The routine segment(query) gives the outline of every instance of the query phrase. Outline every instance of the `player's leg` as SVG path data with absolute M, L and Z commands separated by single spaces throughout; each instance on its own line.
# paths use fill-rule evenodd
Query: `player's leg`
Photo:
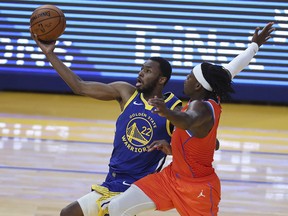
M 82 216 L 84 215 L 80 206 L 78 202 L 76 201 L 73 202 L 61 210 L 60 215 L 61 216 Z
M 136 185 L 132 184 L 129 189 L 128 189 L 122 194 L 112 199 L 108 207 L 110 216 L 133 216 L 137 214 L 138 213 L 149 210 L 155 210 L 156 206 L 152 200 L 139 188 Z
M 70 204 L 61 210 L 60 216 L 97 216 L 98 214 L 98 207 L 96 202 L 102 195 L 94 191 L 93 191 L 89 193 Z

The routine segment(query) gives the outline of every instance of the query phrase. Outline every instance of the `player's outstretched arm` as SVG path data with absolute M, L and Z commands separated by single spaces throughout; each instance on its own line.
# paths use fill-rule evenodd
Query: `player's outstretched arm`
M 256 28 L 251 41 L 252 42 L 245 51 L 242 52 L 229 63 L 222 65 L 231 73 L 231 77 L 233 78 L 239 73 L 247 66 L 258 51 L 260 46 L 261 46 L 265 43 L 272 37 L 271 34 L 275 29 L 274 27 L 273 29 L 273 22 L 269 22 L 261 31 L 259 27 Z
M 45 55 L 47 59 L 60 76 L 72 90 L 75 94 L 88 96 L 96 99 L 103 100 L 116 100 L 120 103 L 121 107 L 122 107 L 135 90 L 135 87 L 128 83 L 124 82 L 115 82 L 108 84 L 98 82 L 94 82 L 84 81 L 69 68 L 60 60 L 54 52 L 55 46 L 55 41 L 49 44 L 43 43 L 37 39 L 37 35 L 34 35 L 31 31 L 31 36 Z

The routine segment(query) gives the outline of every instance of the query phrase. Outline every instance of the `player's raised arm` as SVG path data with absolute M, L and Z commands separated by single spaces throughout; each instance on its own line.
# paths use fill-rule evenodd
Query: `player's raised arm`
M 31 32 L 32 37 L 45 55 L 47 59 L 60 76 L 72 90 L 75 94 L 87 96 L 92 97 L 96 99 L 103 100 L 118 100 L 122 108 L 125 103 L 131 95 L 135 91 L 135 87 L 128 83 L 124 82 L 115 82 L 108 84 L 97 82 L 88 81 L 84 81 L 62 62 L 54 52 L 55 46 L 55 41 L 48 44 L 42 42 L 38 40 L 37 36 Z
M 54 5 L 51 5 L 48 4 L 37 7 L 30 16 L 30 28 L 33 33 L 38 35 L 38 39 L 46 43 L 53 42 L 51 41 L 55 41 L 64 33 L 66 26 L 66 19 L 64 14 L 62 10 Z
M 231 74 L 232 78 L 234 77 L 247 66 L 258 51 L 260 46 L 261 46 L 265 43 L 271 38 L 271 33 L 276 29 L 274 28 L 273 27 L 274 22 L 270 22 L 261 30 L 261 32 L 259 27 L 256 28 L 251 41 L 252 42 L 245 51 L 242 52 L 229 63 L 223 65 Z

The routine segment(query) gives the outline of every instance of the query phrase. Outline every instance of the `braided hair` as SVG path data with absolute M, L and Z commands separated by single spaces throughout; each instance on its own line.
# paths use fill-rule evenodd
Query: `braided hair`
M 232 87 L 232 83 L 231 76 L 230 72 L 226 69 L 219 65 L 214 65 L 210 63 L 206 62 L 205 62 L 201 64 L 201 68 L 205 79 L 210 85 L 212 87 L 212 91 L 211 92 L 206 90 L 207 92 L 207 99 L 213 97 L 211 98 L 217 99 L 218 96 L 221 100 L 226 100 L 231 99 L 230 93 L 234 93 L 234 89 Z

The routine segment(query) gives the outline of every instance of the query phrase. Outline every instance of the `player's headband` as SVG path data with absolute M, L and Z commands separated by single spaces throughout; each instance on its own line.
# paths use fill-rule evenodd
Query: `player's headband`
M 206 90 L 211 91 L 213 90 L 209 83 L 206 80 L 203 75 L 202 68 L 201 69 L 202 64 L 200 64 L 196 65 L 193 69 L 193 73 L 198 82 L 203 86 Z

